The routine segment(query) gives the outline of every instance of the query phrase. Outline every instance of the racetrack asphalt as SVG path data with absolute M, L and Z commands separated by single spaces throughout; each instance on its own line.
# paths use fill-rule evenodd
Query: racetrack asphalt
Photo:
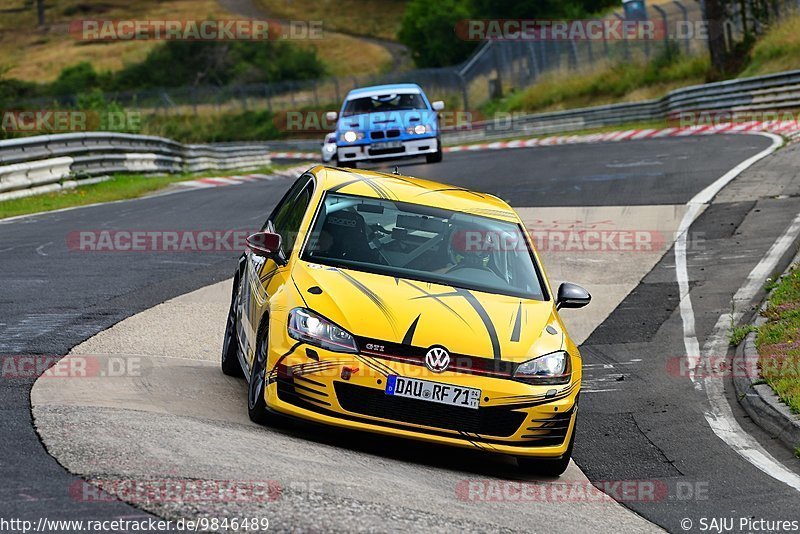
M 4 269 L 4 291 L 0 301 L 0 354 L 63 354 L 83 340 L 121 320 L 165 300 L 229 277 L 235 253 L 92 253 L 69 251 L 65 234 L 75 230 L 120 229 L 256 229 L 287 184 L 279 182 L 262 183 L 183 193 L 25 218 L 0 224 L 0 248 Z M 681 355 L 680 336 L 676 334 L 674 284 L 667 272 L 671 258 L 668 253 L 584 344 L 586 364 L 611 364 L 645 358 L 645 363 L 625 376 L 623 389 L 585 398 L 575 459 L 592 480 L 643 478 L 692 481 L 709 487 L 709 499 L 650 504 L 626 503 L 645 517 L 673 531 L 683 514 L 728 515 L 734 512 L 780 517 L 780 511 L 797 509 L 798 497 L 745 463 L 711 433 L 702 418 L 703 401 L 684 391 L 686 384 L 668 376 L 663 365 L 667 354 Z M 770 142 L 757 136 L 714 136 L 700 139 L 669 139 L 600 145 L 563 146 L 523 150 L 452 154 L 441 165 L 399 164 L 402 172 L 495 193 L 519 207 L 680 205 L 739 162 L 763 149 Z M 36 518 L 45 515 L 80 518 L 141 513 L 124 505 L 77 502 L 63 489 L 78 480 L 61 469 L 42 447 L 31 426 L 28 398 L 32 378 L 3 379 L 0 389 L 4 457 L 0 466 L 5 484 L 0 493 L 0 508 L 5 516 Z M 706 336 L 724 304 L 725 295 L 732 294 L 798 206 L 758 197 L 711 207 L 695 225 L 712 238 L 692 271 L 694 288 L 708 288 L 714 297 L 698 306 L 699 333 Z M 745 221 L 746 253 L 731 255 L 731 238 Z M 750 486 L 759 492 L 755 501 L 748 500 Z M 768 207 L 771 218 L 759 216 Z

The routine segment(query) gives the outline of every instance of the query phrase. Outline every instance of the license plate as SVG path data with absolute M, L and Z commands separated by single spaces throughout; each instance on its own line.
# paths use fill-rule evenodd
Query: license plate
M 387 377 L 387 383 L 385 391 L 387 395 L 403 397 L 474 409 L 478 409 L 482 390 L 440 383 L 391 375 Z
M 384 142 L 372 143 L 371 148 L 373 149 L 380 150 L 400 148 L 404 145 L 401 141 L 390 141 Z

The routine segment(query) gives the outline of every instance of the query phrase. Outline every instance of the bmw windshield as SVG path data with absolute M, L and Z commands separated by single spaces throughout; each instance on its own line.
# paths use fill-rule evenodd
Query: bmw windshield
M 518 224 L 470 214 L 414 204 L 328 192 L 321 206 L 302 257 L 305 261 L 397 277 L 448 285 L 461 288 L 538 300 L 547 300 L 541 277 L 521 228 Z
M 419 93 L 396 93 L 398 94 L 379 95 L 368 97 L 354 98 L 347 101 L 344 106 L 342 114 L 344 117 L 356 115 L 373 113 L 377 112 L 388 113 L 396 111 L 413 110 L 424 110 L 428 109 L 424 100 Z

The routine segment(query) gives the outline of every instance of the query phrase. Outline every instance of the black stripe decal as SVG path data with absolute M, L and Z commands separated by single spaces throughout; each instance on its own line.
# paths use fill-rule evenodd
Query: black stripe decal
M 495 359 L 501 359 L 501 350 L 499 341 L 496 330 L 488 314 L 475 296 L 469 291 L 465 289 L 457 288 L 455 289 L 462 297 L 466 299 L 475 310 L 483 322 L 489 336 L 492 345 L 493 355 Z
M 407 345 L 413 345 L 413 337 L 419 320 L 421 316 L 421 314 L 417 316 L 417 317 L 410 326 L 405 335 L 402 341 L 402 344 Z
M 513 342 L 519 342 L 520 338 L 521 330 L 522 308 L 521 301 L 516 314 L 516 317 L 510 341 Z
M 436 295 L 428 292 L 424 289 L 406 280 L 400 280 L 404 283 L 408 285 L 422 293 L 423 295 L 419 297 L 415 297 L 415 299 L 420 298 L 431 298 L 444 307 L 452 313 L 457 317 L 466 325 L 471 327 L 471 325 L 456 311 L 454 309 L 439 298 L 439 297 L 443 295 Z M 447 296 L 455 296 L 458 294 L 454 292 L 444 295 Z
M 362 292 L 366 296 L 381 310 L 388 320 L 392 328 L 395 329 L 395 320 L 389 308 L 380 296 L 376 294 L 364 284 L 344 271 L 338 270 L 336 271 L 340 274 L 354 286 Z

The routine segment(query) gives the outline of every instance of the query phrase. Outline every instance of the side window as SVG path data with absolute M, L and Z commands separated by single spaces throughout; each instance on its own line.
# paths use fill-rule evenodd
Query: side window
M 302 175 L 294 182 L 274 208 L 269 217 L 264 223 L 261 228 L 262 232 L 269 228 L 270 224 L 274 222 L 279 212 L 283 211 L 291 201 L 295 199 L 300 191 L 311 179 L 311 175 Z
M 273 226 L 275 232 L 281 235 L 283 252 L 288 257 L 292 252 L 295 244 L 302 220 L 310 203 L 312 195 L 312 186 L 313 182 L 307 177 L 304 181 L 296 183 L 290 192 L 292 194 L 287 196 L 282 203 L 276 210 L 270 220 Z

